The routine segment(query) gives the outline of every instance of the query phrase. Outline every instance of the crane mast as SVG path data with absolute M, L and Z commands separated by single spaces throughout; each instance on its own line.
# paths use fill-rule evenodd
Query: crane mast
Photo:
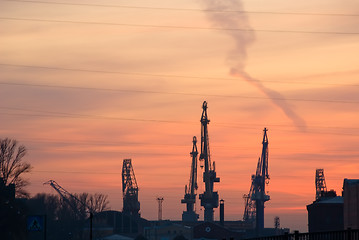
M 194 222 L 198 220 L 199 216 L 196 212 L 195 213 L 194 207 L 196 199 L 196 191 L 198 187 L 197 184 L 197 157 L 198 153 L 197 146 L 197 139 L 194 135 L 192 143 L 193 141 L 192 151 L 190 154 L 192 158 L 190 177 L 189 184 L 185 186 L 185 192 L 184 199 L 181 200 L 181 203 L 185 203 L 186 205 L 186 211 L 183 212 L 182 217 L 182 221 L 187 222 Z
M 265 189 L 266 183 L 269 179 L 268 168 L 268 140 L 267 133 L 268 129 L 264 128 L 264 132 L 262 144 L 262 152 L 261 156 L 258 161 L 257 165 L 256 174 L 252 176 L 252 182 L 250 190 L 248 195 L 244 195 L 245 203 L 246 203 L 245 207 L 244 218 L 243 216 L 244 221 L 256 221 L 256 228 L 258 232 L 264 229 L 264 203 L 270 200 L 270 196 L 266 194 Z
M 217 208 L 219 204 L 218 192 L 214 192 L 213 189 L 214 182 L 219 182 L 220 178 L 216 177 L 215 162 L 212 163 L 210 157 L 210 153 L 208 131 L 208 125 L 210 121 L 207 115 L 207 103 L 208 102 L 204 101 L 202 106 L 203 110 L 201 118 L 201 152 L 199 160 L 204 162 L 204 167 L 203 180 L 205 184 L 205 189 L 204 193 L 199 195 L 199 199 L 201 200 L 201 206 L 205 207 L 204 214 L 204 221 L 213 222 L 213 208 Z
M 131 159 L 124 159 L 123 161 L 122 176 L 122 180 L 123 202 L 123 213 L 136 217 L 140 217 L 140 203 L 138 200 L 138 187 L 134 172 L 131 161 Z
M 316 184 L 316 200 L 318 200 L 322 197 L 327 193 L 326 181 L 325 180 L 324 173 L 324 169 L 316 169 L 315 186 Z

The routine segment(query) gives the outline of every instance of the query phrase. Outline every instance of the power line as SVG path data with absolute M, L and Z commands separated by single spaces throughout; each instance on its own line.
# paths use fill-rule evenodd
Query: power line
M 307 34 L 315 34 L 336 35 L 359 35 L 359 32 L 332 32 L 310 31 L 288 30 L 276 30 L 254 29 L 228 28 L 203 27 L 185 26 L 162 25 L 138 24 L 119 23 L 105 22 L 76 21 L 72 20 L 60 20 L 42 19 L 28 18 L 6 17 L 0 17 L 0 19 L 4 20 L 15 21 L 30 21 L 37 22 L 58 23 L 75 24 L 96 25 L 119 26 L 131 27 L 152 28 L 180 29 L 201 30 L 231 31 L 254 32 L 280 33 L 284 33 Z
M 68 171 L 50 170 L 33 170 L 30 172 L 41 173 L 58 173 L 75 174 L 97 174 L 101 175 L 106 174 L 112 174 L 121 176 L 122 173 L 120 172 L 101 172 L 95 171 L 97 172 L 83 171 Z
M 123 92 L 141 93 L 150 94 L 163 94 L 176 95 L 193 96 L 197 96 L 201 97 L 205 96 L 209 97 L 230 98 L 256 99 L 271 100 L 287 101 L 310 102 L 333 103 L 355 104 L 359 103 L 358 101 L 331 100 L 310 99 L 290 98 L 280 98 L 258 97 L 253 96 L 231 95 L 209 94 L 194 93 L 176 92 L 172 92 L 141 90 L 119 89 L 100 88 L 86 87 L 67 86 L 53 85 L 32 84 L 22 83 L 18 83 L 0 82 L 1 85 L 23 86 L 28 87 L 34 87 L 53 88 L 72 89 L 85 90 L 100 91 Z M 55 113 L 58 114 L 65 114 L 63 113 Z M 52 113 L 54 112 L 49 112 Z
M 154 142 L 149 143 L 136 141 L 137 142 L 131 141 L 112 141 L 108 142 L 108 139 L 99 139 L 95 141 L 87 140 L 76 140 L 74 139 L 70 140 L 50 138 L 27 138 L 22 137 L 20 140 L 23 142 L 37 144 L 49 144 L 51 147 L 54 144 L 59 144 L 64 147 L 77 145 L 80 146 L 87 146 L 110 147 L 136 147 L 142 146 L 151 147 L 157 147 L 162 148 L 164 147 L 189 148 L 190 144 L 184 142 L 178 143 L 163 143 L 161 140 L 159 144 Z M 235 145 L 236 146 L 228 145 L 222 145 L 214 143 L 212 147 L 223 149 L 240 149 L 242 150 L 257 149 L 257 147 L 247 147 Z M 319 129 L 344 130 L 353 132 L 359 130 L 359 128 L 339 127 L 334 127 L 310 126 L 307 128 L 314 129 Z M 227 127 L 234 128 L 244 128 L 249 129 L 258 130 L 258 128 L 263 127 L 263 125 L 257 124 L 240 124 Z M 292 126 L 281 124 L 283 125 L 265 125 L 276 131 L 284 131 L 284 129 Z M 351 152 L 348 150 L 328 150 L 331 152 Z M 271 147 L 271 149 L 281 149 L 278 147 Z M 218 123 L 216 125 L 222 125 L 224 124 Z M 354 149 L 350 151 L 358 152 Z M 354 134 L 354 136 L 359 136 L 358 134 Z M 278 130 L 278 126 L 280 127 Z
M 292 12 L 286 12 L 264 11 L 255 11 L 233 10 L 206 9 L 184 8 L 177 8 L 159 7 L 139 6 L 117 5 L 94 4 L 84 3 L 77 3 L 55 2 L 23 0 L 4 0 L 2 1 L 15 2 L 29 3 L 44 4 L 58 5 L 79 6 L 97 7 L 112 8 L 136 9 L 149 10 L 182 11 L 209 12 L 220 13 L 228 13 L 251 14 L 264 14 L 277 15 L 275 14 L 282 15 L 292 15 L 315 16 L 321 16 L 350 17 L 355 17 L 359 16 L 358 14 L 338 13 L 314 13 Z
M 182 124 L 186 124 L 197 125 L 197 122 L 188 121 L 168 120 L 164 120 L 140 118 L 134 119 L 136 118 L 129 118 L 111 117 L 95 115 L 89 115 L 68 113 L 48 111 L 34 110 L 30 109 L 16 108 L 4 107 L 0 107 L 0 109 L 11 110 L 26 111 L 31 113 L 10 113 L 2 112 L 2 114 L 27 116 L 40 117 L 46 116 L 47 117 L 52 117 L 75 118 L 99 119 L 114 120 L 133 121 L 146 122 L 161 123 Z M 245 129 L 258 129 L 253 127 L 247 127 L 249 126 L 253 126 L 253 124 L 235 124 L 217 123 L 216 125 L 224 127 L 235 128 L 241 128 L 245 127 Z M 344 133 L 312 131 L 306 130 L 305 133 L 320 134 L 333 135 L 354 136 L 358 136 L 358 134 L 352 133 Z M 358 128 L 331 127 L 313 126 L 302 126 L 300 127 L 323 129 L 349 130 L 358 130 Z M 284 131 L 288 132 L 288 130 L 284 130 L 280 129 L 282 127 L 293 127 L 289 125 L 277 124 L 274 125 L 266 125 L 271 127 L 279 127 L 279 129 L 277 128 L 277 131 Z M 292 130 L 292 132 L 298 132 L 298 130 Z M 31 112 L 36 112 L 36 114 L 32 114 Z
M 120 172 L 116 172 L 100 171 L 102 172 L 96 171 L 75 171 L 57 170 L 33 170 L 29 173 L 49 173 L 68 174 L 77 174 L 96 175 L 108 175 L 106 174 L 112 175 L 116 175 L 121 176 L 122 173 Z M 276 156 L 272 156 L 272 159 L 284 160 L 288 160 L 288 157 L 285 156 L 281 157 Z M 248 174 L 246 173 L 236 173 L 236 176 L 240 175 L 243 176 L 248 176 Z M 276 177 L 288 177 L 288 175 L 281 175 L 277 174 Z M 331 177 L 327 178 L 332 180 L 338 178 Z M 355 157 L 358 155 L 356 154 L 351 154 L 351 156 Z M 247 159 L 251 159 L 251 157 L 249 156 L 244 157 Z M 294 176 L 296 177 L 300 177 L 299 174 L 298 176 Z M 292 176 L 293 175 L 289 176 L 292 177 Z
M 0 107 L 0 109 L 11 110 L 23 111 L 30 112 L 31 115 L 36 116 L 43 116 L 73 118 L 81 118 L 96 119 L 117 120 L 132 121 L 149 122 L 170 123 L 189 123 L 191 122 L 179 121 L 164 120 L 152 119 L 127 118 L 117 117 L 111 117 L 98 115 L 80 114 L 62 112 L 48 111 L 36 110 L 32 109 L 16 108 L 4 107 Z M 32 112 L 38 113 L 36 114 L 32 114 Z M 22 115 L 21 114 L 21 113 L 15 113 L 16 114 Z M 22 113 L 22 114 L 26 115 L 26 113 Z M 41 115 L 41 114 L 45 114 L 46 115 Z
M 55 67 L 49 66 L 27 65 L 20 64 L 16 64 L 0 63 L 0 66 L 11 67 L 32 68 L 50 70 L 61 71 L 65 71 L 97 73 L 110 74 L 127 75 L 132 76 L 151 77 L 170 78 L 193 79 L 208 80 L 231 81 L 238 81 L 238 78 L 229 78 L 207 77 L 198 76 L 178 75 L 158 74 L 131 72 L 116 71 L 100 70 L 87 69 L 71 68 Z M 267 80 L 261 80 L 260 82 L 276 83 L 285 84 L 298 84 L 315 85 L 319 85 L 313 82 L 297 81 L 290 81 Z M 350 84 L 328 83 L 320 83 L 320 85 L 339 86 L 349 86 L 358 87 L 358 84 Z M 328 75 L 339 74 L 344 74 L 348 72 L 340 72 L 338 73 L 328 73 Z M 353 75 L 359 73 L 358 71 L 352 71 Z M 3 84 L 12 84 L 4 82 Z

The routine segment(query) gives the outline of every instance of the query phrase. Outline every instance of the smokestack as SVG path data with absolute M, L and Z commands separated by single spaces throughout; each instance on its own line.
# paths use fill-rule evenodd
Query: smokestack
M 220 225 L 223 226 L 224 226 L 224 201 L 222 198 L 220 201 Z

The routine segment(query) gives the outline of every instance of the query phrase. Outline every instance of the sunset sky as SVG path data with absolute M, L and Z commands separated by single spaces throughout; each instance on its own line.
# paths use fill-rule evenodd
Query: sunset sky
M 265 227 L 274 227 L 274 217 L 279 215 L 282 227 L 307 231 L 307 207 L 315 198 L 315 168 L 323 168 L 328 189 L 333 189 L 341 195 L 343 178 L 359 178 L 359 62 L 359 0 L 317 0 L 310 1 L 262 0 L 227 1 L 193 0 L 173 0 L 169 1 L 141 0 L 124 1 L 120 0 L 46 0 L 36 1 L 0 0 L 0 138 L 10 137 L 17 140 L 28 148 L 26 159 L 33 167 L 31 174 L 24 175 L 31 183 L 28 189 L 32 196 L 39 192 L 57 193 L 43 182 L 53 179 L 71 193 L 87 192 L 108 194 L 111 209 L 122 210 L 121 174 L 123 158 L 131 158 L 140 190 L 141 216 L 151 220 L 157 219 L 157 196 L 163 196 L 163 219 L 179 220 L 185 207 L 181 202 L 189 176 L 193 135 L 200 139 L 200 120 L 203 100 L 208 102 L 209 132 L 211 157 L 216 163 L 216 171 L 221 180 L 214 188 L 225 201 L 225 220 L 241 220 L 244 212 L 243 195 L 248 193 L 260 154 L 264 127 L 268 128 L 270 181 L 267 188 L 271 197 L 265 208 Z M 199 193 L 203 192 L 202 173 L 199 168 Z M 203 210 L 197 200 L 197 211 L 203 220 Z M 219 219 L 219 213 L 216 209 L 215 219 Z

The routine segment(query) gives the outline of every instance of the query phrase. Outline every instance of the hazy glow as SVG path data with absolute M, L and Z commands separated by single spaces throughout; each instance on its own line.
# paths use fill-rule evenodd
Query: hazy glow
M 208 13 L 183 9 L 204 9 L 198 1 L 112 1 L 86 1 L 87 4 L 150 7 L 152 9 L 35 3 L 0 0 L 0 118 L 1 122 L 0 137 L 15 138 L 29 148 L 27 159 L 33 166 L 33 172 L 27 176 L 31 183 L 29 190 L 33 195 L 39 192 L 55 193 L 42 183 L 53 179 L 70 192 L 108 193 L 112 209 L 122 209 L 121 177 L 122 159 L 131 157 L 139 186 L 142 217 L 157 219 L 157 196 L 164 196 L 163 217 L 179 220 L 185 207 L 180 202 L 189 177 L 192 136 L 200 136 L 201 105 L 204 100 L 208 101 L 209 131 L 211 152 L 221 183 L 215 186 L 225 201 L 226 219 L 241 220 L 244 209 L 242 196 L 249 191 L 251 176 L 254 172 L 261 149 L 262 131 L 265 126 L 269 129 L 269 171 L 271 179 L 268 188 L 271 201 L 267 202 L 265 210 L 265 227 L 272 227 L 274 215 L 280 217 L 282 227 L 307 231 L 307 218 L 305 206 L 313 201 L 315 196 L 314 177 L 316 168 L 324 168 L 328 188 L 336 190 L 340 195 L 344 178 L 359 178 L 357 171 L 359 154 L 358 76 L 359 34 L 339 34 L 356 32 L 359 21 L 354 10 L 359 8 L 358 1 L 319 0 L 304 2 L 249 0 L 243 1 L 243 9 L 247 11 L 248 25 L 255 30 L 253 42 L 245 48 L 247 56 L 242 69 L 255 79 L 260 79 L 264 87 L 279 93 L 286 101 L 288 107 L 304 120 L 302 128 L 294 123 L 255 86 L 229 75 L 228 55 L 237 47 L 235 40 L 224 31 L 211 29 L 215 26 L 208 19 Z M 291 13 L 321 13 L 321 15 L 277 14 L 272 12 Z M 203 213 L 198 203 L 197 209 L 203 219 Z M 201 183 L 198 191 L 204 191 Z M 340 16 L 323 14 L 345 14 Z M 66 3 L 79 3 L 70 0 Z M 42 21 L 20 20 L 37 19 Z

